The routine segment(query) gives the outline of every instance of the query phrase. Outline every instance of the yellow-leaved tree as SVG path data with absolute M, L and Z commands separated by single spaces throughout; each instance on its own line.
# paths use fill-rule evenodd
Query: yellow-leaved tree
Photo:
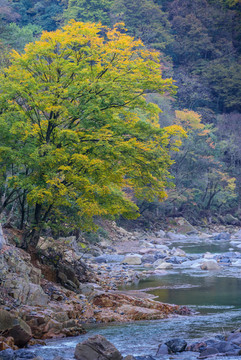
M 19 163 L 15 173 L 8 173 L 8 186 L 15 190 L 24 191 L 29 209 L 28 213 L 26 237 L 26 247 L 36 247 L 40 234 L 44 226 L 57 226 L 62 221 L 65 227 L 69 224 L 83 228 L 90 226 L 93 216 L 114 215 L 122 214 L 129 217 L 136 217 L 139 213 L 132 196 L 142 197 L 151 200 L 157 196 L 160 200 L 166 197 L 165 188 L 169 174 L 168 169 L 171 164 L 170 151 L 177 149 L 184 131 L 180 126 L 175 125 L 162 130 L 158 124 L 158 107 L 145 101 L 146 92 L 170 93 L 174 91 L 172 80 L 162 78 L 158 52 L 147 50 L 141 42 L 127 35 L 122 24 L 118 24 L 112 29 L 104 27 L 100 24 L 72 22 L 55 32 L 44 32 L 40 40 L 27 45 L 23 54 L 12 52 L 12 63 L 0 77 L 0 102 L 1 110 L 0 121 L 11 135 L 11 143 L 0 149 L 0 154 L 12 153 L 12 161 Z M 14 142 L 14 152 L 11 147 Z

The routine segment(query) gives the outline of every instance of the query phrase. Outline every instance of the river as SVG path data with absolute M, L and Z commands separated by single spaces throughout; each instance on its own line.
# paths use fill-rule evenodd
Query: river
M 173 270 L 169 270 L 161 276 L 155 276 L 139 282 L 138 284 L 125 287 L 125 289 L 148 289 L 150 293 L 155 295 L 157 300 L 164 302 L 190 306 L 194 311 L 196 315 L 174 317 L 164 320 L 144 321 L 125 324 L 105 325 L 96 325 L 89 328 L 87 334 L 72 338 L 48 341 L 46 346 L 37 348 L 37 354 L 49 360 L 53 359 L 55 355 L 60 355 L 64 358 L 70 360 L 74 359 L 74 351 L 76 344 L 94 334 L 101 334 L 114 344 L 123 355 L 150 355 L 155 356 L 158 346 L 162 342 L 176 337 L 185 339 L 189 343 L 204 337 L 209 338 L 219 334 L 224 335 L 228 331 L 238 328 L 241 324 L 241 267 L 229 265 L 224 265 L 220 271 L 204 271 L 199 268 L 188 267 L 185 261 L 182 265 L 175 265 Z M 228 241 L 220 241 L 202 240 L 194 238 L 174 243 L 173 246 L 178 246 L 195 257 L 207 252 L 232 258 L 232 253 L 236 252 L 235 258 L 239 258 L 239 249 Z M 199 354 L 186 352 L 179 355 L 172 355 L 162 356 L 162 359 L 196 359 Z M 239 359 L 239 357 L 231 356 L 227 359 Z

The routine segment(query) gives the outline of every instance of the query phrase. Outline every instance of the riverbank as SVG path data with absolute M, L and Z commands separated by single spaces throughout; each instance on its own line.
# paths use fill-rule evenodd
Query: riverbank
M 127 251 L 132 251 L 136 245 L 142 252 L 145 247 L 139 238 L 140 234 L 135 235 L 113 225 L 113 228 L 118 235 L 112 241 L 112 246 L 105 243 L 106 239 L 97 247 L 92 245 L 88 251 L 83 252 L 83 248 L 74 237 L 60 239 L 56 242 L 51 239 L 41 239 L 38 250 L 38 257 L 31 258 L 29 254 L 13 245 L 11 239 L 1 246 L 0 257 L 1 288 L 0 303 L 0 331 L 2 336 L 0 340 L 0 349 L 4 350 L 34 344 L 49 338 L 76 336 L 85 332 L 84 325 L 90 323 L 125 322 L 139 320 L 163 319 L 171 315 L 189 314 L 190 310 L 185 307 L 161 303 L 153 300 L 151 295 L 135 292 L 118 291 L 117 287 L 121 284 L 133 282 L 148 274 L 142 269 L 134 269 L 133 265 L 115 261 L 123 257 L 116 248 L 124 245 Z M 107 263 L 106 257 L 111 260 L 111 265 Z
M 1 330 L 4 336 L 1 340 L 1 350 L 19 346 L 32 345 L 50 338 L 60 338 L 74 336 L 85 333 L 85 324 L 116 323 L 123 323 L 138 320 L 150 321 L 154 319 L 165 319 L 171 316 L 185 315 L 190 314 L 190 310 L 184 306 L 169 305 L 153 300 L 156 293 L 149 288 L 141 290 L 131 289 L 124 287 L 152 277 L 163 278 L 177 269 L 195 269 L 204 274 L 208 272 L 222 272 L 232 265 L 238 267 L 241 261 L 238 253 L 233 251 L 219 256 L 209 253 L 191 254 L 184 251 L 185 243 L 189 244 L 195 236 L 195 243 L 216 246 L 223 243 L 228 248 L 241 245 L 240 235 L 236 228 L 214 233 L 204 233 L 192 228 L 181 234 L 179 228 L 176 232 L 172 231 L 149 233 L 131 233 L 112 224 L 112 237 L 104 239 L 97 245 L 91 246 L 86 252 L 74 237 L 60 239 L 57 243 L 51 239 L 42 239 L 38 250 L 40 255 L 38 259 L 31 259 L 28 254 L 10 244 L 3 245 L 1 252 L 1 308 L 0 315 L 4 315 L 7 320 L 7 328 Z M 12 319 L 18 320 L 17 329 L 9 329 Z M 20 343 L 16 336 L 20 329 L 22 334 Z M 180 226 L 188 227 L 180 218 Z M 178 287 L 173 284 L 170 288 L 176 291 Z M 182 242 L 182 248 L 177 246 Z M 175 316 L 171 321 L 175 323 Z M 171 302 L 176 302 L 170 297 Z

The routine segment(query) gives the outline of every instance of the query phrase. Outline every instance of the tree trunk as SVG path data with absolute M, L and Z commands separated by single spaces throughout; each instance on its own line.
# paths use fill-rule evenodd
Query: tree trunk
M 5 244 L 6 246 L 6 241 L 3 234 L 3 231 L 1 221 L 0 224 L 0 251 Z
M 22 246 L 24 249 L 29 251 L 32 252 L 36 249 L 40 236 L 42 230 L 41 223 L 41 213 L 42 205 L 40 204 L 36 204 L 35 206 L 34 223 L 32 229 L 31 229 L 25 233 L 23 244 L 23 246 Z

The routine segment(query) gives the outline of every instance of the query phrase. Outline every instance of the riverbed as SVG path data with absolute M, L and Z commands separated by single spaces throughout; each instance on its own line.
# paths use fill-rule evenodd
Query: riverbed
M 32 348 L 38 355 L 51 360 L 57 355 L 69 360 L 74 359 L 74 349 L 77 343 L 81 342 L 93 334 L 101 334 L 114 344 L 123 355 L 155 355 L 159 344 L 173 338 L 183 338 L 189 343 L 202 338 L 208 338 L 220 335 L 224 335 L 229 331 L 236 329 L 241 326 L 241 266 L 232 265 L 241 257 L 238 241 L 233 243 L 227 240 L 215 240 L 207 239 L 201 240 L 195 237 L 173 243 L 172 245 L 181 248 L 188 254 L 192 254 L 194 260 L 175 265 L 173 269 L 165 271 L 161 275 L 151 277 L 136 284 L 124 287 L 128 290 L 143 290 L 155 295 L 156 300 L 179 305 L 186 305 L 193 309 L 195 314 L 190 316 L 179 316 L 161 320 L 136 322 L 124 324 L 100 325 L 93 325 L 88 328 L 88 333 L 74 338 L 62 339 L 48 341 L 46 347 Z M 224 263 L 219 270 L 205 271 L 193 266 L 195 259 L 208 252 L 213 255 L 234 259 L 233 263 Z M 162 359 L 194 359 L 198 358 L 199 353 L 186 352 L 179 355 L 170 355 L 162 356 Z M 227 359 L 237 359 L 240 357 L 231 356 Z

